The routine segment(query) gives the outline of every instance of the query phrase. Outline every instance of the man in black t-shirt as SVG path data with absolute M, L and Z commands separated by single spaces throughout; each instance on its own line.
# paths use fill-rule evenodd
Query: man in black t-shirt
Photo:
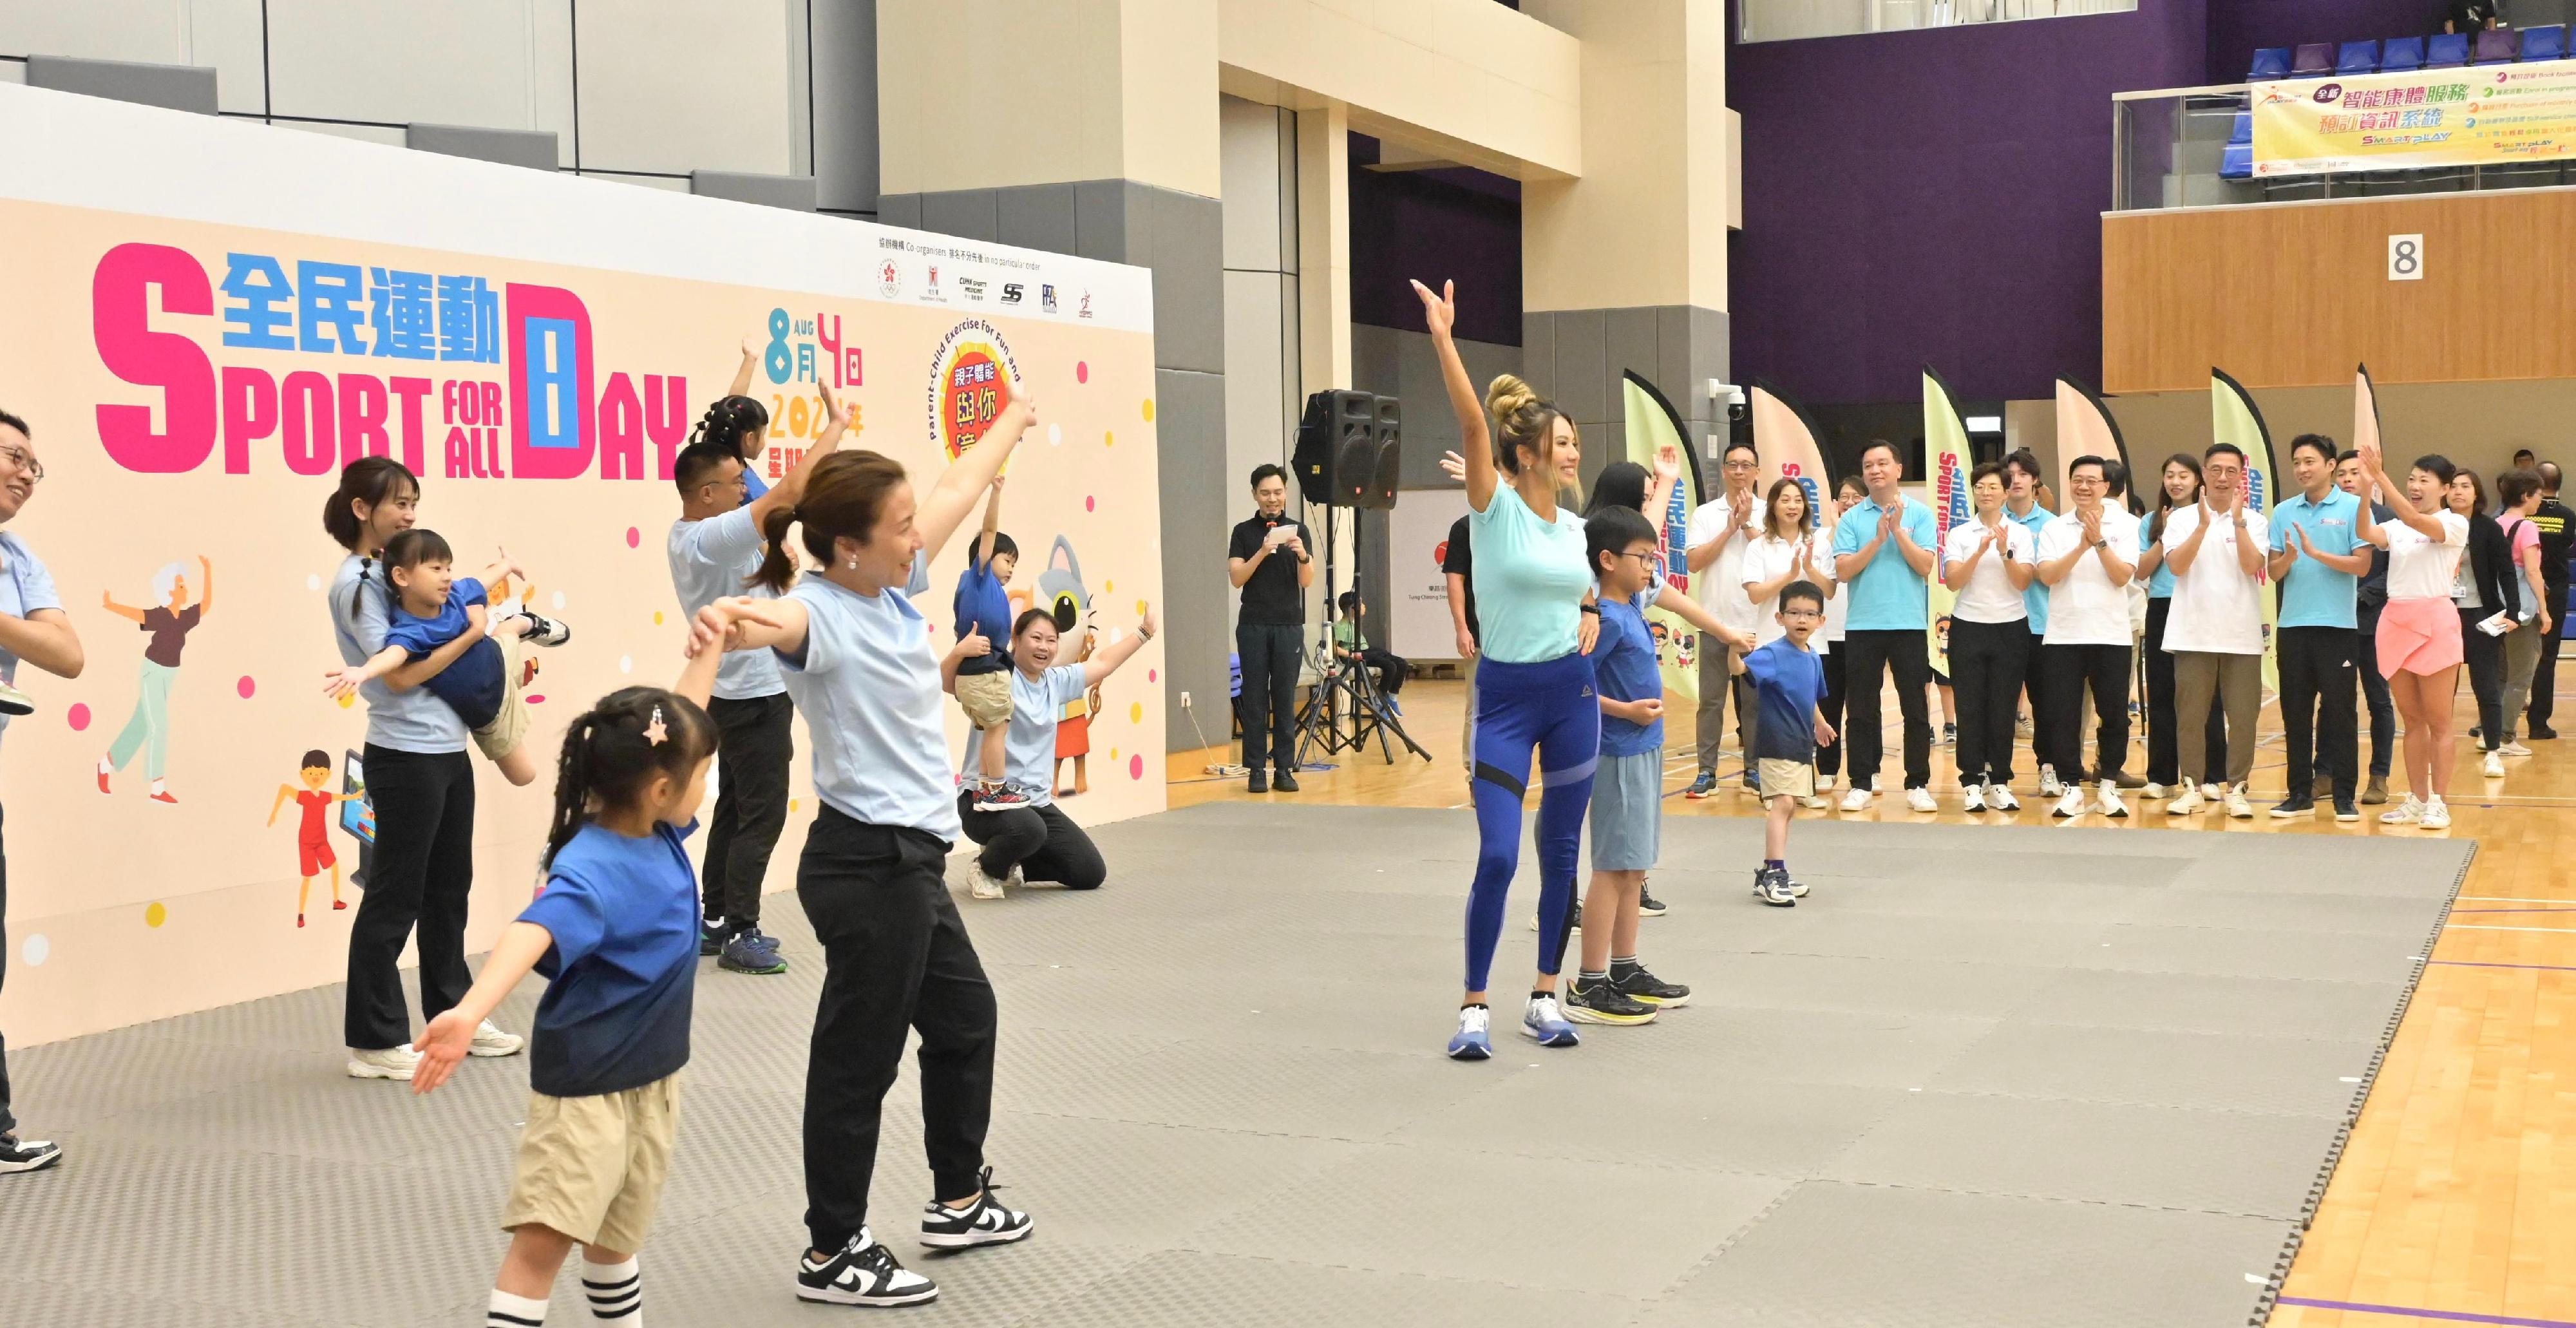
M 1467 684 L 1466 709 L 1462 724 L 1462 761 L 1470 776 L 1473 772 L 1473 740 L 1477 699 L 1475 680 L 1481 638 L 1472 577 L 1472 551 L 1469 540 L 1469 518 L 1463 515 L 1452 525 L 1443 549 L 1442 567 L 1459 655 Z
M 2459 34 L 2471 34 L 2496 26 L 2499 6 L 2495 0 L 2452 0 L 2446 16 L 2445 32 Z
M 2554 710 L 2554 671 L 2559 656 L 2569 592 L 2568 564 L 2571 552 L 2576 552 L 2576 512 L 2559 499 L 2562 472 L 2557 464 L 2545 462 L 2537 466 L 2544 496 L 2532 520 L 2539 533 L 2544 595 L 2553 619 L 2553 629 L 2544 635 L 2527 708 L 2529 737 L 2546 740 L 2557 736 L 2550 723 Z
M 1305 526 L 1287 514 L 1286 472 L 1277 464 L 1265 464 L 1252 471 L 1251 482 L 1258 513 L 1233 528 L 1229 550 L 1229 580 L 1242 593 L 1236 638 L 1241 672 L 1240 715 L 1249 792 L 1295 792 L 1294 714 L 1306 588 L 1314 579 Z M 1275 761 L 1275 777 L 1265 766 Z

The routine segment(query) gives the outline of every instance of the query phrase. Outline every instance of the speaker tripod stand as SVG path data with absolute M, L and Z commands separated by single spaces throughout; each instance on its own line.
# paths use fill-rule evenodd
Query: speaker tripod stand
M 1431 755 L 1410 737 L 1379 689 L 1368 665 L 1358 658 L 1345 659 L 1336 652 L 1332 628 L 1338 613 L 1334 552 L 1337 509 L 1325 507 L 1325 623 L 1317 646 L 1319 680 L 1297 715 L 1296 765 L 1303 768 L 1311 751 L 1329 756 L 1345 751 L 1364 751 L 1373 737 L 1387 765 L 1395 763 L 1389 735 L 1427 763 Z M 1356 525 L 1353 550 L 1357 561 Z

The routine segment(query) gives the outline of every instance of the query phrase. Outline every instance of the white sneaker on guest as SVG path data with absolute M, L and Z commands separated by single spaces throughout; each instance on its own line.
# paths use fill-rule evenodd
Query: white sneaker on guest
M 2527 757 L 2533 754 L 2532 749 L 2517 741 L 2510 741 L 2501 745 L 2497 750 L 2501 755 L 2515 757 Z
M 2042 764 L 2039 769 L 2037 789 L 2038 795 L 2043 798 L 2054 798 L 2062 795 L 2063 787 L 2052 765 Z
M 2254 813 L 2245 784 L 2239 783 L 2229 787 L 2226 794 L 2225 803 L 2227 815 L 2233 819 L 2251 819 Z
M 2482 767 L 2483 777 L 2494 779 L 2504 778 L 2506 772 L 2503 766 L 2500 752 L 2491 750 L 2485 754 Z
M 2208 801 L 2196 786 L 2184 784 L 2182 793 L 2167 803 L 2163 811 L 2169 816 L 2185 816 L 2199 813 L 2208 806 Z
M 1963 811 L 1969 813 L 1983 813 L 1986 809 L 1983 787 L 1972 783 L 1965 787 L 1963 795 Z
M 969 857 L 966 866 L 971 898 L 983 900 L 997 900 L 1005 897 L 1005 882 L 991 876 L 981 868 L 979 860 Z
M 1915 787 L 1907 791 L 1907 799 L 1910 811 L 1917 813 L 1933 813 L 1938 811 L 1937 802 L 1926 787 Z
M 2390 811 L 2382 813 L 2379 818 L 2381 823 L 2391 825 L 2415 825 L 2421 822 L 2426 806 L 2410 793 L 2401 805 Z
M 1864 811 L 1869 805 L 1872 796 L 1868 790 L 1858 787 L 1854 787 L 1846 792 L 1840 803 L 1840 809 L 1846 813 Z
M 1986 787 L 1986 803 L 1989 809 L 2002 812 L 2012 812 L 2019 810 L 2019 803 L 2009 787 L 2003 784 L 1991 784 Z
M 524 1037 L 503 1031 L 487 1019 L 478 1026 L 469 1046 L 469 1056 L 491 1058 L 506 1057 L 517 1054 L 525 1044 Z
M 2151 781 L 2141 789 L 2142 797 L 2147 800 L 2163 800 L 2166 796 L 2166 791 L 2161 784 Z
M 2424 805 L 2420 819 L 2416 823 L 2419 828 L 2431 830 L 2450 828 L 2451 818 L 2446 804 L 2437 796 Z
M 1833 791 L 1837 785 L 1838 779 L 1836 774 L 1828 773 L 1822 773 L 1816 776 L 1815 787 L 1819 793 Z
M 2084 792 L 2081 785 L 2067 787 L 2062 797 L 2052 809 L 2052 815 L 2063 818 L 2071 818 L 2083 815 L 2086 810 Z
M 2116 781 L 2109 779 L 2099 781 L 2097 793 L 2097 809 L 2101 814 L 2114 818 L 2127 818 L 2130 811 L 2120 797 Z
M 410 1045 L 384 1049 L 351 1049 L 346 1071 L 350 1078 L 411 1081 L 421 1057 Z

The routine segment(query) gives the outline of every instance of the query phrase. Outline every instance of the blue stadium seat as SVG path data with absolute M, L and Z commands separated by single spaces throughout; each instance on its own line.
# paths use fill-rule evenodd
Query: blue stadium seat
M 2250 111 L 2240 111 L 2235 114 L 2231 136 L 2228 141 L 2230 145 L 2250 145 L 2252 141 L 2252 116 Z
M 2518 43 L 2515 31 L 2503 29 L 2490 29 L 2477 32 L 2473 50 L 2473 64 L 2484 65 L 2513 62 L 2516 57 Z
M 2298 46 L 2293 53 L 2291 73 L 2293 77 L 2325 76 L 2333 71 L 2335 48 L 2328 43 L 2311 43 Z
M 2542 61 L 2562 59 L 2567 56 L 2566 29 L 2562 24 L 2521 29 L 2519 57 L 2522 61 Z
M 2429 68 L 2448 68 L 2462 66 L 2468 63 L 2470 51 L 2470 34 L 2439 34 L 2430 37 L 2424 67 Z
M 2266 47 L 2255 50 L 2248 76 L 2249 81 L 2274 80 L 2289 77 L 2291 50 L 2287 47 Z
M 2380 43 L 2375 40 L 2348 41 L 2341 44 L 2338 50 L 2335 68 L 2336 75 L 2346 76 L 2377 72 L 2380 60 Z
M 2224 149 L 2219 175 L 2222 179 L 2239 180 L 2250 178 L 2252 173 L 2252 148 L 2250 143 L 2229 143 Z
M 2388 38 L 2383 44 L 2380 67 L 2383 72 L 2411 71 L 2423 67 L 2425 62 L 2425 39 L 2421 37 Z

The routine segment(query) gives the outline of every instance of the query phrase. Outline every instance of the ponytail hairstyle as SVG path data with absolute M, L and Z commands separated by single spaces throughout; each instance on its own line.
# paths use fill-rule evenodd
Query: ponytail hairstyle
M 1595 476 L 1584 514 L 1588 517 L 1599 512 L 1608 506 L 1621 506 L 1641 512 L 1651 484 L 1651 475 L 1644 466 L 1636 462 L 1623 460 L 1611 463 Z
M 2168 457 L 2159 468 L 2156 489 L 2156 507 L 2148 518 L 2147 533 L 2141 544 L 2151 544 L 2161 539 L 2169 514 L 2177 503 L 2163 483 L 2164 472 L 2179 464 L 2194 476 L 2195 503 L 2201 490 L 2206 486 L 2204 469 L 2200 458 L 2186 452 L 2178 452 Z
M 337 488 L 326 503 L 322 521 L 326 531 L 342 547 L 356 553 L 356 546 L 363 533 L 363 524 L 354 511 L 353 502 L 365 501 L 372 509 L 398 497 L 406 490 L 417 500 L 422 489 L 418 477 L 400 462 L 385 456 L 367 455 L 343 468 Z
M 714 750 L 715 724 L 697 704 L 663 688 L 637 685 L 612 692 L 570 724 L 559 759 L 556 794 L 540 870 L 549 869 L 557 854 L 597 812 L 629 805 L 661 774 L 685 784 Z M 664 728 L 657 743 L 649 731 L 657 713 Z
M 1517 478 L 1520 474 L 1518 448 L 1528 447 L 1544 465 L 1551 459 L 1555 421 L 1566 418 L 1570 429 L 1572 424 L 1555 403 L 1539 396 L 1521 377 L 1506 373 L 1491 379 L 1484 404 L 1495 425 L 1493 444 L 1495 465 L 1502 473 Z
M 844 536 L 863 542 L 874 532 L 889 493 L 908 479 L 900 462 L 869 450 L 839 450 L 813 464 L 799 502 L 794 508 L 778 507 L 768 514 L 762 533 L 767 548 L 762 562 L 748 583 L 776 593 L 786 590 L 796 571 L 785 540 L 790 524 L 802 524 L 803 545 L 818 563 L 827 567 L 834 561 L 834 540 Z
M 693 431 L 690 442 L 712 442 L 738 458 L 743 456 L 743 438 L 745 434 L 769 427 L 770 417 L 767 408 L 755 398 L 737 395 L 720 398 L 710 405 Z

